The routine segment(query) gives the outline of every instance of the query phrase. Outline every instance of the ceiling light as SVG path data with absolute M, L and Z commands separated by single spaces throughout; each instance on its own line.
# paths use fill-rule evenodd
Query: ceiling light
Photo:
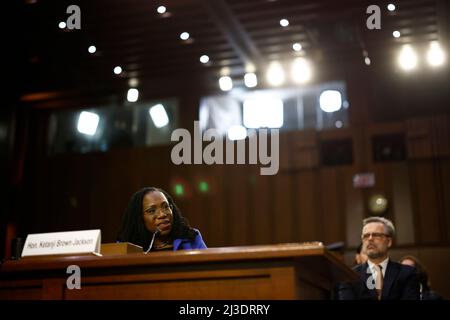
M 337 111 L 341 108 L 342 104 L 342 97 L 340 92 L 336 90 L 324 90 L 320 95 L 319 99 L 320 107 L 324 112 L 328 112 L 329 113 Z
M 99 120 L 99 116 L 95 113 L 83 111 L 84 112 L 81 112 L 78 120 L 77 129 L 79 132 L 87 135 L 91 135 L 91 136 L 95 134 L 98 126 Z
M 232 79 L 228 76 L 223 76 L 219 78 L 219 86 L 222 91 L 227 91 L 231 90 L 233 86 Z
M 120 66 L 116 66 L 113 71 L 115 71 L 113 72 L 117 75 L 122 73 L 122 68 Z
M 132 88 L 128 90 L 127 96 L 127 100 L 130 102 L 136 102 L 138 99 L 139 95 L 139 91 L 137 89 L 133 88 Z
M 297 83 L 305 83 L 309 81 L 312 77 L 312 68 L 310 62 L 304 58 L 296 58 L 292 64 L 291 73 L 293 81 Z
M 289 26 L 289 21 L 286 19 L 281 19 L 280 21 L 280 25 L 283 27 L 285 27 Z
M 255 73 L 246 73 L 244 76 L 244 81 L 245 85 L 249 88 L 252 88 L 257 86 L 257 77 Z
M 443 64 L 445 60 L 445 54 L 438 42 L 435 41 L 430 43 L 430 47 L 427 53 L 427 60 L 429 64 L 430 65 L 434 67 L 439 66 Z
M 227 132 L 228 138 L 230 140 L 241 140 L 246 138 L 247 136 L 247 129 L 244 127 L 240 125 L 234 125 L 229 128 Z
M 200 62 L 204 64 L 208 63 L 209 61 L 209 56 L 206 55 L 202 55 L 200 58 Z
M 294 43 L 292 47 L 294 51 L 298 51 L 297 52 L 302 50 L 302 45 L 299 43 Z
M 180 35 L 180 39 L 183 40 L 188 40 L 190 36 L 191 35 L 187 32 L 182 32 Z
M 258 128 L 262 127 L 273 128 L 280 128 L 283 124 L 284 120 L 283 115 L 284 115 L 283 108 L 283 101 L 280 99 L 265 97 L 259 97 L 245 100 L 243 104 L 243 121 L 244 125 L 248 128 Z
M 158 104 L 154 106 L 153 106 L 149 109 L 149 113 L 155 126 L 158 128 L 164 127 L 165 126 L 169 123 L 169 119 L 166 111 L 163 105 L 162 104 Z
M 400 66 L 403 70 L 408 71 L 413 70 L 417 65 L 417 56 L 413 49 L 410 45 L 404 45 L 400 53 L 398 60 Z
M 267 72 L 267 80 L 270 84 L 274 86 L 278 86 L 284 83 L 285 81 L 285 74 L 283 69 L 280 63 L 275 61 L 269 65 Z
M 166 12 L 166 7 L 164 6 L 160 6 L 157 8 L 157 12 L 160 14 L 162 14 Z

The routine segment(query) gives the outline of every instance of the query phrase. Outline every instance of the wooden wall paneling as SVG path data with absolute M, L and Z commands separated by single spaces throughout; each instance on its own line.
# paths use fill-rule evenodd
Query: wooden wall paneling
M 441 180 L 440 182 L 441 192 L 441 200 L 442 206 L 441 212 L 443 240 L 447 243 L 450 243 L 450 159 L 441 159 L 438 161 L 439 169 L 439 176 Z
M 196 172 L 200 167 L 202 165 L 180 165 L 174 171 L 174 175 L 172 176 L 173 182 L 171 193 L 175 202 L 179 207 L 182 213 L 188 220 L 191 226 L 197 228 L 207 237 L 209 233 L 207 229 L 207 221 L 204 219 L 202 209 L 202 200 L 198 196 L 196 188 L 195 177 Z M 178 196 L 175 192 L 175 183 L 182 183 L 184 194 Z
M 105 159 L 105 177 L 104 184 L 105 188 L 103 192 L 107 192 L 107 200 L 103 212 L 108 216 L 122 216 L 131 197 L 138 189 L 130 177 L 137 174 L 136 168 L 133 164 L 133 151 L 126 149 L 117 149 L 111 151 Z M 102 237 L 106 238 L 103 240 L 114 240 L 117 232 L 119 230 L 121 221 L 119 219 L 119 225 L 116 219 L 107 218 L 102 220 L 106 223 L 102 227 Z
M 346 241 L 347 247 L 357 247 L 361 242 L 362 221 L 365 216 L 364 202 L 364 198 L 362 189 L 355 189 L 353 186 L 353 177 L 358 171 L 353 167 L 343 167 L 342 172 L 344 177 L 345 203 L 345 219 Z
M 357 127 L 352 130 L 353 134 L 352 133 L 353 153 L 353 165 L 358 168 L 362 168 L 363 167 L 372 160 L 372 153 L 371 148 L 370 137 L 364 127 Z
M 274 233 L 273 243 L 281 243 L 294 242 L 297 240 L 294 236 L 294 208 L 292 205 L 294 191 L 292 184 L 292 179 L 290 173 L 280 173 L 280 172 L 272 178 L 273 182 L 273 209 L 272 211 L 274 223 L 272 229 Z
M 111 195 L 108 191 L 107 179 L 107 169 L 105 166 L 108 156 L 105 154 L 98 154 L 91 158 L 92 178 L 91 184 L 87 188 L 89 191 L 89 199 L 91 211 L 90 215 L 85 217 L 86 225 L 86 229 L 101 229 L 102 233 L 102 242 L 111 242 L 116 240 L 116 234 L 120 227 L 122 221 L 122 217 L 126 207 L 125 203 L 119 208 L 122 210 L 112 210 L 108 207 L 109 205 Z M 105 229 L 105 225 L 107 225 L 107 220 L 114 221 L 115 225 L 117 226 L 115 230 L 109 230 Z M 130 195 L 124 195 L 124 198 L 132 196 Z
M 439 219 L 437 192 L 438 185 L 436 179 L 434 167 L 432 162 L 428 160 L 417 160 L 410 164 L 410 174 L 412 182 L 413 203 L 415 218 L 415 225 L 418 244 L 424 244 L 439 243 L 441 239 L 441 227 Z
M 392 204 L 393 200 L 392 183 L 392 163 L 377 163 L 377 164 L 369 166 L 369 171 L 373 171 L 375 174 L 375 186 L 367 192 L 367 197 L 365 200 L 365 206 L 368 213 L 368 205 L 369 197 L 374 194 L 384 194 L 387 198 L 390 204 Z M 387 218 L 395 222 L 395 215 L 394 208 L 392 205 L 389 205 L 385 214 L 383 215 Z
M 32 177 L 29 186 L 29 193 L 33 200 L 30 208 L 34 207 L 33 214 L 28 214 L 30 207 L 30 203 L 28 201 L 15 205 L 19 207 L 16 213 L 16 217 L 18 217 L 17 225 L 18 235 L 16 236 L 25 237 L 27 232 L 34 232 L 35 228 L 39 226 L 42 220 L 47 221 L 47 227 L 51 227 L 52 221 L 48 221 L 52 216 L 52 200 L 51 196 L 52 180 L 52 170 L 50 162 L 47 159 L 39 158 L 34 169 L 35 171 L 31 173 Z
M 388 122 L 386 123 L 380 123 L 370 124 L 365 128 L 363 130 L 365 135 L 356 134 L 356 139 L 357 137 L 360 141 L 362 136 L 364 140 L 362 143 L 365 147 L 365 151 L 367 156 L 367 163 L 373 163 L 375 158 L 373 142 L 373 138 L 377 136 L 386 136 L 394 134 L 404 134 L 406 130 L 406 126 L 404 122 Z
M 319 227 L 317 224 L 318 220 L 317 216 L 319 201 L 318 197 L 319 195 L 319 189 L 317 176 L 317 172 L 314 170 L 302 170 L 295 174 L 296 184 L 296 193 L 294 196 L 296 202 L 297 214 L 297 228 L 295 236 L 300 241 L 321 241 L 321 235 L 319 231 Z
M 443 115 L 441 116 L 436 116 L 431 119 L 432 133 L 432 137 L 433 151 L 435 156 L 440 157 L 445 157 L 450 156 L 450 115 Z
M 250 192 L 249 188 L 255 188 L 253 183 L 257 183 L 250 178 L 243 165 L 226 165 L 226 181 L 225 185 L 227 189 L 228 199 L 227 198 L 228 206 L 227 205 L 228 225 L 231 232 L 230 245 L 246 245 L 253 244 L 249 231 L 253 226 L 250 225 L 254 222 L 250 219 Z
M 450 297 L 450 278 L 448 275 L 448 271 L 450 267 L 450 252 L 449 247 L 438 247 L 429 247 L 419 248 L 419 253 L 418 257 L 427 269 L 430 278 L 429 279 L 431 283 L 431 288 L 436 291 L 448 300 Z
M 347 92 L 348 101 L 350 101 L 349 114 L 349 122 L 352 127 L 363 125 L 364 126 L 369 122 L 369 118 L 375 117 L 371 114 L 370 114 L 369 110 L 373 110 L 373 108 L 369 109 L 370 103 L 373 99 L 371 99 L 371 95 L 373 95 L 372 90 L 370 90 L 371 83 L 367 74 L 367 70 L 356 70 L 352 68 L 352 70 L 346 74 Z M 365 79 L 367 81 L 361 81 L 361 79 Z
M 73 155 L 70 157 L 61 157 L 54 162 L 55 167 L 54 186 L 52 194 L 52 198 L 55 200 L 53 210 L 53 216 L 57 222 L 54 231 L 65 231 L 76 230 L 80 228 L 80 222 L 90 213 L 85 211 L 88 206 L 85 195 L 89 190 L 89 183 L 88 178 L 91 173 L 86 173 L 87 168 L 86 161 L 81 155 Z M 46 224 L 42 222 L 41 229 L 44 232 L 50 232 L 47 228 Z M 82 185 L 84 180 L 87 186 Z
M 260 171 L 259 166 L 256 167 L 252 166 L 251 169 L 252 175 L 256 180 L 251 190 L 251 198 L 252 206 L 250 222 L 252 239 L 252 244 L 268 244 L 273 243 L 274 233 L 274 220 L 277 221 L 277 217 L 279 213 L 274 207 L 274 192 L 272 192 L 271 184 L 273 184 L 273 176 L 260 175 Z
M 281 172 L 284 171 L 288 171 L 291 167 L 291 162 L 290 157 L 292 152 L 291 151 L 291 146 L 289 141 L 290 139 L 290 133 L 286 132 L 280 132 L 279 139 L 280 142 L 279 147 L 279 169 Z
M 411 245 L 415 243 L 415 236 L 414 219 L 412 199 L 411 188 L 411 183 L 408 170 L 408 164 L 405 162 L 392 163 L 392 182 L 393 192 L 390 206 L 392 206 L 394 212 L 396 232 L 396 243 L 399 245 Z
M 337 167 L 333 167 L 331 168 L 323 168 L 319 171 L 320 179 L 320 184 L 319 188 L 320 192 L 320 200 L 322 212 L 323 237 L 322 241 L 327 244 L 335 242 L 344 241 L 343 229 L 342 227 L 343 223 L 341 215 L 341 209 L 340 205 L 342 201 L 340 198 L 341 195 L 339 189 L 343 188 L 339 184 L 338 174 L 339 168 Z
M 419 119 L 410 119 L 406 121 L 407 127 L 407 141 L 408 159 L 427 159 L 432 158 L 433 154 L 432 135 L 431 121 L 427 118 Z
M 319 147 L 318 142 L 317 135 L 316 131 L 312 130 L 301 131 L 293 132 L 289 133 L 289 138 L 290 166 L 291 169 L 297 169 L 314 168 L 319 165 Z
M 218 247 L 226 245 L 229 234 L 229 227 L 226 222 L 227 222 L 226 217 L 227 213 L 225 205 L 226 199 L 226 195 L 223 191 L 225 166 L 222 165 L 211 166 L 207 176 L 210 187 L 210 192 L 204 196 L 208 198 L 209 204 L 209 210 L 205 214 L 208 221 L 208 246 L 214 246 Z

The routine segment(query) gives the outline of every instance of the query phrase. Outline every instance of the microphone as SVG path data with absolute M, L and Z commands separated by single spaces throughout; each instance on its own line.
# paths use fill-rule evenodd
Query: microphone
M 145 254 L 149 254 L 148 253 L 151 249 L 153 245 L 156 234 L 161 232 L 162 231 L 158 228 L 160 227 L 156 227 L 156 231 L 154 233 L 152 237 L 151 243 L 150 243 L 149 247 L 145 253 Z

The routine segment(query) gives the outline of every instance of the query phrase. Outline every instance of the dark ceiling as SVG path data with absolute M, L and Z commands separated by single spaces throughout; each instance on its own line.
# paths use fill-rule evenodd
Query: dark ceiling
M 136 79 L 140 86 L 160 82 L 163 78 L 168 83 L 183 79 L 204 79 L 204 86 L 217 86 L 217 80 L 221 74 L 228 74 L 237 81 L 241 80 L 249 65 L 253 65 L 256 72 L 262 72 L 271 60 L 288 61 L 299 55 L 304 55 L 317 64 L 345 66 L 351 64 L 364 65 L 363 50 L 367 51 L 373 66 L 384 58 L 390 56 L 400 43 L 422 44 L 434 40 L 444 40 L 448 38 L 447 11 L 446 1 L 432 0 L 410 0 L 392 1 L 396 6 L 396 10 L 390 13 L 386 8 L 388 1 L 378 1 L 381 11 L 381 30 L 369 30 L 366 26 L 366 8 L 375 2 L 363 0 L 326 0 L 322 1 L 298 0 L 174 0 L 159 1 L 139 0 L 108 0 L 70 1 L 28 0 L 23 3 L 21 10 L 24 23 L 21 36 L 24 53 L 23 68 L 26 76 L 21 81 L 23 95 L 42 92 L 113 92 L 127 88 L 130 79 Z M 74 3 L 81 8 L 81 30 L 58 29 L 58 22 L 67 20 L 66 8 Z M 113 73 L 113 68 L 119 64 L 125 72 L 118 76 Z M 296 52 L 291 48 L 294 42 L 301 43 L 303 50 Z M 211 59 L 207 64 L 200 63 L 199 58 L 204 53 Z M 167 7 L 166 14 L 158 14 L 156 10 L 161 4 Z M 183 32 L 189 32 L 191 38 L 184 42 L 179 36 Z M 291 23 L 285 28 L 281 27 L 279 22 L 284 17 Z M 87 48 L 94 44 L 97 49 L 96 54 L 89 54 Z M 397 39 L 392 36 L 393 30 L 399 30 L 402 36 Z

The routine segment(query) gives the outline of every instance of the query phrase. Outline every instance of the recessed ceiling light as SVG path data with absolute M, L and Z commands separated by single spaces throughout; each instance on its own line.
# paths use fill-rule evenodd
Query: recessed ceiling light
M 395 11 L 396 7 L 395 5 L 391 3 L 392 4 L 388 4 L 387 9 L 392 12 L 393 11 Z
M 127 100 L 130 102 L 136 102 L 138 99 L 139 95 L 139 91 L 135 88 L 130 88 L 128 91 L 127 96 Z
M 298 51 L 297 52 L 302 50 L 302 45 L 299 43 L 294 43 L 292 47 L 294 51 Z
M 113 71 L 115 71 L 113 72 L 117 75 L 122 73 L 122 68 L 120 66 L 116 66 Z
M 289 21 L 286 19 L 281 19 L 280 21 L 280 25 L 283 27 L 287 27 L 289 25 Z
M 204 64 L 208 63 L 209 61 L 209 56 L 206 55 L 202 55 L 200 58 L 200 62 Z
M 182 32 L 180 35 L 180 39 L 183 40 L 188 40 L 190 36 L 191 35 L 187 32 Z
M 160 14 L 162 14 L 166 12 L 166 7 L 164 6 L 160 6 L 157 8 L 157 12 Z

